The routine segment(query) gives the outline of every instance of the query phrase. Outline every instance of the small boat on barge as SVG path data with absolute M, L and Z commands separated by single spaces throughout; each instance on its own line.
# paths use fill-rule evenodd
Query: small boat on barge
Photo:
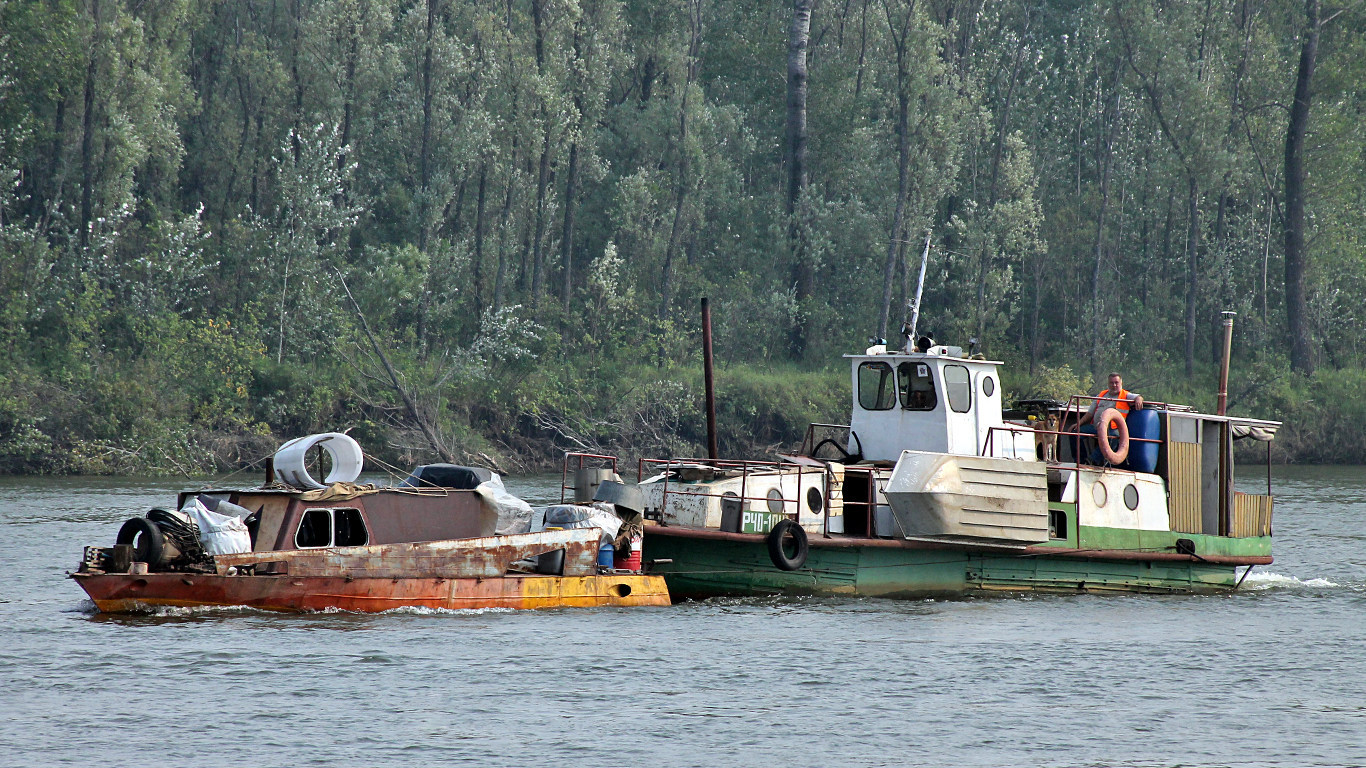
M 1265 495 L 1235 491 L 1234 439 L 1271 440 L 1280 422 L 1198 412 L 1188 407 L 1156 403 L 1122 416 L 1118 410 L 1099 413 L 1094 422 L 1105 425 L 1111 462 L 1095 462 L 1075 425 L 1093 397 L 1077 397 L 1067 404 L 1034 402 L 1013 413 L 1003 409 L 997 361 L 908 337 L 905 350 L 889 351 L 882 344 L 847 358 L 851 366 L 852 414 L 849 425 L 811 425 L 800 451 L 774 462 L 697 459 L 642 460 L 637 478 L 645 499 L 646 572 L 663 574 L 674 599 L 788 594 L 911 597 L 1026 592 L 1204 593 L 1235 590 L 1254 566 L 1272 563 L 1269 451 Z
M 401 485 L 388 488 L 329 478 L 322 484 L 308 477 L 301 460 L 297 467 L 274 470 L 267 486 L 243 489 L 216 488 L 179 493 L 175 512 L 159 509 L 124 523 L 114 547 L 86 547 L 79 569 L 71 575 L 103 613 L 143 612 L 166 607 L 242 606 L 273 611 L 328 611 L 377 612 L 406 607 L 437 609 L 529 608 L 669 605 L 670 600 L 662 577 L 600 566 L 601 529 L 592 528 L 501 533 L 500 514 L 510 507 L 531 508 L 505 492 L 497 476 L 485 469 L 442 465 L 421 466 Z M 235 531 L 242 543 L 236 552 L 211 554 L 219 523 L 223 530 Z M 313 440 L 313 444 L 332 450 L 334 443 Z M 359 447 L 355 448 L 355 474 L 359 473 Z

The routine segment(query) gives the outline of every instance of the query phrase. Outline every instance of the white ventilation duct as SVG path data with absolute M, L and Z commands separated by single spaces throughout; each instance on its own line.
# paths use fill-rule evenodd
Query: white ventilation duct
M 363 466 L 363 452 L 358 443 L 346 434 L 333 432 L 312 435 L 288 441 L 278 449 L 274 457 L 275 478 L 282 483 L 302 489 L 320 489 L 337 482 L 353 482 L 358 478 Z M 330 456 L 332 469 L 321 483 L 308 473 L 306 463 L 308 451 L 318 445 Z

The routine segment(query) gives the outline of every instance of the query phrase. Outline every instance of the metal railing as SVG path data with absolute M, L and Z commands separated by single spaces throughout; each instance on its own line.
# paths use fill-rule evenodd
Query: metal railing
M 570 458 L 577 458 L 578 464 L 574 471 L 585 468 L 585 461 L 590 460 L 606 463 L 610 462 L 609 468 L 612 472 L 617 473 L 617 456 L 594 454 L 582 452 L 566 452 L 562 466 L 560 503 L 563 504 L 565 500 L 565 491 L 575 489 L 575 486 L 567 484 L 569 473 Z
M 861 441 L 850 425 L 819 423 L 809 423 L 801 445 L 797 454 L 815 459 L 815 452 L 827 441 L 833 444 L 848 457 L 862 457 Z M 828 431 L 827 435 L 817 441 L 816 437 L 818 429 Z M 850 451 L 846 447 L 852 442 L 855 450 Z
M 750 502 L 762 501 L 771 504 L 779 501 L 783 507 L 781 512 L 768 511 L 798 521 L 804 497 L 804 475 L 827 474 L 828 468 L 805 467 L 784 462 L 740 460 L 720 460 L 693 458 L 642 459 L 638 463 L 638 483 L 645 478 L 647 466 L 662 471 L 660 511 L 661 517 L 671 492 L 669 486 L 675 471 L 684 469 L 711 470 L 724 477 L 726 473 L 733 472 L 739 477 L 741 486 L 738 496 L 729 491 L 718 493 L 687 493 L 672 491 L 673 495 L 683 495 L 722 499 L 723 506 L 727 499 L 733 499 L 738 506 L 737 511 L 743 513 Z M 779 477 L 778 496 L 749 496 L 750 475 L 760 473 L 776 473 Z M 783 495 L 781 478 L 797 475 L 796 497 L 790 498 Z M 828 511 L 828 491 L 822 494 L 822 512 Z M 792 504 L 794 512 L 787 512 L 788 504 Z M 818 481 L 811 486 L 820 488 Z M 825 521 L 828 528 L 828 514 Z M 675 480 L 676 486 L 682 481 Z

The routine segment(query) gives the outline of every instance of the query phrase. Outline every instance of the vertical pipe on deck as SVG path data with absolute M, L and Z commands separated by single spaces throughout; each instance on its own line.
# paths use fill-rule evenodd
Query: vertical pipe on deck
M 1224 334 L 1219 381 L 1217 408 L 1217 415 L 1222 416 L 1226 415 L 1228 380 L 1230 366 L 1233 320 L 1236 313 L 1232 311 L 1222 311 L 1222 321 Z
M 709 299 L 704 297 L 701 301 L 703 332 L 704 360 L 705 401 L 707 425 L 708 459 L 715 460 L 719 458 L 716 418 L 711 317 Z

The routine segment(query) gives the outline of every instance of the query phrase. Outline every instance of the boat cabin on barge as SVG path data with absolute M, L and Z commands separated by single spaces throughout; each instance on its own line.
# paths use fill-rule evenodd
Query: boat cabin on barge
M 662 578 L 600 566 L 601 529 L 586 526 L 575 530 L 530 530 L 531 506 L 505 492 L 498 477 L 486 469 L 439 465 L 420 466 L 408 480 L 396 486 L 357 485 L 349 480 L 322 484 L 309 479 L 299 463 L 298 472 L 275 472 L 277 482 L 258 488 L 217 488 L 180 493 L 176 511 L 156 509 L 124 523 L 113 547 L 87 547 L 74 578 L 102 612 L 134 612 L 165 607 L 243 606 L 280 611 L 341 610 L 371 612 L 407 607 L 441 609 L 518 608 L 665 605 L 670 601 Z M 307 489 L 282 484 L 279 477 L 301 482 Z

